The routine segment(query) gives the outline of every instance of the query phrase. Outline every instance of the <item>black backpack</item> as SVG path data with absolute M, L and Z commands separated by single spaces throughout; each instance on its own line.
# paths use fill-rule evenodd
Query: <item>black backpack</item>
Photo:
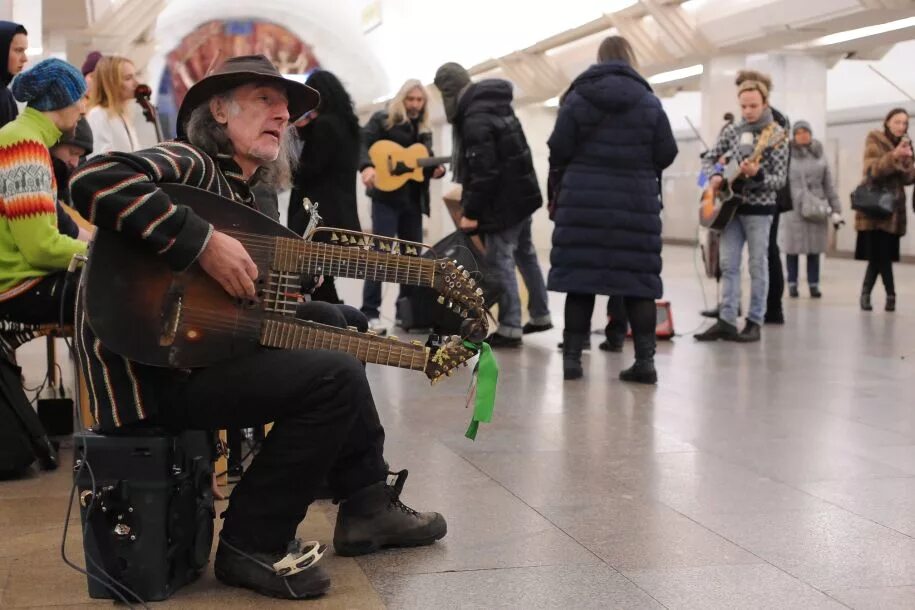
M 23 389 L 21 381 L 21 369 L 0 355 L 0 479 L 21 476 L 37 458 L 43 470 L 52 470 L 57 468 L 57 455 L 35 411 L 32 407 Z

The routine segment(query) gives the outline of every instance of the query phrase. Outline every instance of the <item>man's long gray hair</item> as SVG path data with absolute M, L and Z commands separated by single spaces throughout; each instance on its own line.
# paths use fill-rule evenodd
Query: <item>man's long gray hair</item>
M 188 141 L 193 145 L 201 149 L 215 159 L 218 154 L 235 155 L 235 150 L 227 132 L 226 126 L 217 122 L 211 112 L 209 100 L 197 106 L 191 113 L 185 127 L 185 131 Z M 297 164 L 297 139 L 294 129 L 291 125 L 280 134 L 279 153 L 276 159 L 270 162 L 263 162 L 262 169 L 259 173 L 259 183 L 268 185 L 278 190 L 284 190 L 291 187 L 293 174 Z M 234 90 L 214 96 L 223 100 L 230 109 L 237 105 L 233 98 Z

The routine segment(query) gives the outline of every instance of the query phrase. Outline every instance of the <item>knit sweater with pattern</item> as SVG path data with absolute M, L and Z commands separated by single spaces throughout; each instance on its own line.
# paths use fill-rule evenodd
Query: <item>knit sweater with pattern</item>
M 86 253 L 86 244 L 61 233 L 58 227 L 56 196 L 57 188 L 49 148 L 55 144 L 61 136 L 61 132 L 46 115 L 28 107 L 21 115 L 0 129 L 0 301 L 12 298 L 26 291 L 50 273 L 66 269 L 74 254 Z

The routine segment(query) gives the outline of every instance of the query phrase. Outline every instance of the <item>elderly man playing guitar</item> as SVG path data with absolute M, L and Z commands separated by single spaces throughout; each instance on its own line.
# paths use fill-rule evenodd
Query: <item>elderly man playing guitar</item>
M 82 368 L 86 372 L 94 413 L 101 431 L 153 423 L 175 429 L 237 428 L 274 422 L 274 427 L 247 473 L 232 493 L 214 564 L 216 577 L 227 585 L 248 588 L 269 596 L 294 599 L 319 596 L 329 589 L 329 577 L 314 563 L 324 548 L 304 548 L 294 535 L 319 486 L 325 479 L 340 502 L 333 547 L 339 555 L 360 555 L 387 546 L 428 545 L 446 535 L 446 522 L 439 513 L 419 513 L 400 502 L 405 470 L 391 486 L 386 481 L 388 470 L 383 455 L 384 434 L 362 363 L 344 352 L 302 349 L 256 350 L 209 367 L 188 370 L 149 366 L 130 360 L 103 344 L 89 325 L 92 284 L 82 285 L 77 307 L 78 349 Z M 288 123 L 318 105 L 318 94 L 306 86 L 283 78 L 264 56 L 233 57 L 189 90 L 179 110 L 179 140 L 134 153 L 112 153 L 99 157 L 76 172 L 70 183 L 73 201 L 83 215 L 95 222 L 103 236 L 110 231 L 161 260 L 174 272 L 202 270 L 239 302 L 257 303 L 259 274 L 263 273 L 239 240 L 217 229 L 189 206 L 176 203 L 159 185 L 184 183 L 230 199 L 225 206 L 255 206 L 249 185 L 260 180 L 280 187 L 289 180 Z M 104 266 L 115 273 L 119 260 L 107 260 Z

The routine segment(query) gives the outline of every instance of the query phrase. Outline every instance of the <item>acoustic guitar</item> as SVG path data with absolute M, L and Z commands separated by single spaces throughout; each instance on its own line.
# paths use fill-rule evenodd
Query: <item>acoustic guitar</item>
M 422 143 L 416 143 L 406 148 L 390 140 L 378 140 L 370 147 L 368 153 L 375 169 L 375 188 L 382 191 L 388 192 L 396 190 L 404 186 L 410 179 L 422 183 L 425 179 L 423 168 L 438 166 L 451 161 L 451 157 L 431 157 L 427 148 Z
M 722 181 L 717 189 L 710 184 L 703 192 L 699 210 L 699 222 L 701 226 L 716 231 L 723 231 L 735 216 L 738 208 L 745 201 L 740 193 L 741 187 L 746 178 L 741 171 L 738 163 L 732 158 L 725 168 Z M 783 130 L 773 137 L 775 130 L 775 125 L 770 125 L 761 132 L 752 153 L 746 160 L 753 162 L 758 162 L 766 152 L 779 146 L 788 138 Z
M 435 288 L 450 307 L 465 317 L 465 336 L 478 336 L 486 331 L 482 292 L 452 261 L 371 251 L 367 245 L 345 246 L 304 241 L 296 234 L 253 209 L 202 190 L 183 185 L 165 184 L 159 186 L 176 204 L 188 206 L 217 229 L 239 239 L 259 269 L 256 299 L 234 299 L 196 263 L 184 272 L 174 272 L 143 244 L 110 230 L 99 229 L 89 251 L 89 261 L 84 272 L 86 313 L 90 326 L 105 346 L 127 359 L 154 366 L 188 368 L 207 366 L 243 355 L 263 346 L 283 348 L 324 348 L 348 351 L 366 362 L 422 370 L 435 379 L 474 354 L 458 341 L 439 345 L 416 345 L 294 319 L 302 278 L 325 273 L 339 277 L 366 278 Z

